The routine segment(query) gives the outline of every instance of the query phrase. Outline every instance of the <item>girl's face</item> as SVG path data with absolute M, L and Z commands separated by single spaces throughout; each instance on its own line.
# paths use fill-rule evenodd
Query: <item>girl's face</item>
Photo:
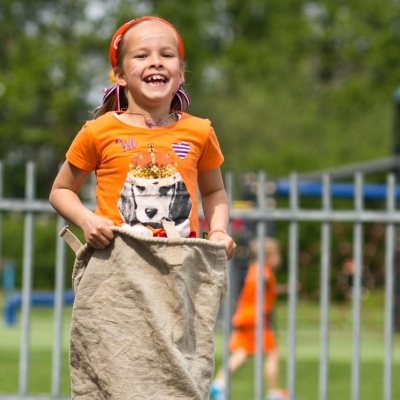
M 128 89 L 127 95 L 130 110 L 139 108 L 144 110 L 165 109 L 169 110 L 173 96 L 184 80 L 183 64 L 178 55 L 178 46 L 175 34 L 167 25 L 159 21 L 145 21 L 131 28 L 124 36 L 122 66 L 121 70 L 116 70 L 117 83 Z

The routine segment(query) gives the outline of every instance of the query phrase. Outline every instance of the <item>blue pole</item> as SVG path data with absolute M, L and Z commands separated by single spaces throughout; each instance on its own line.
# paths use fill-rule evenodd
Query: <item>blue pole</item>
M 15 279 L 16 275 L 15 268 L 15 263 L 11 261 L 7 261 L 4 267 L 3 278 L 3 288 L 6 295 L 7 296 L 11 294 L 14 291 L 15 287 Z

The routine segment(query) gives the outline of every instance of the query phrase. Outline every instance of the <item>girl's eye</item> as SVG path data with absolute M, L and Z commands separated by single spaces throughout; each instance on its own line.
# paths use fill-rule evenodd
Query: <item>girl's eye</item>
M 144 54 L 138 54 L 133 57 L 139 59 L 143 59 L 147 56 Z
M 173 58 L 176 56 L 172 53 L 164 53 L 162 56 L 165 58 Z

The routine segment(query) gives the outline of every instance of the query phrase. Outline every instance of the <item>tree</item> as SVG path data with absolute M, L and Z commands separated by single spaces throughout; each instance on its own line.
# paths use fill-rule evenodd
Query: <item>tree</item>
M 102 88 L 109 85 L 107 52 L 109 40 L 117 26 L 129 19 L 144 14 L 160 15 L 172 21 L 182 34 L 187 50 L 186 86 L 193 99 L 190 112 L 211 118 L 226 155 L 225 168 L 239 172 L 244 170 L 265 169 L 272 175 L 283 175 L 294 169 L 302 171 L 334 166 L 343 163 L 368 160 L 391 153 L 392 95 L 400 79 L 398 69 L 400 55 L 398 51 L 400 4 L 389 0 L 379 4 L 370 0 L 333 1 L 277 0 L 250 0 L 246 2 L 235 0 L 191 0 L 185 3 L 148 0 L 102 2 L 98 0 L 48 1 L 4 0 L 0 6 L 0 32 L 4 44 L 0 50 L 0 101 L 1 135 L 0 158 L 14 163 L 32 159 L 53 175 L 74 135 L 86 119 L 91 118 L 89 111 L 100 102 Z
M 291 170 L 319 169 L 357 161 L 364 161 L 391 154 L 392 122 L 392 94 L 399 81 L 398 65 L 400 56 L 395 47 L 399 39 L 400 5 L 396 2 L 379 3 L 356 0 L 348 2 L 327 1 L 315 2 L 295 0 L 265 2 L 256 0 L 244 3 L 236 0 L 225 1 L 224 13 L 227 23 L 224 28 L 229 34 L 222 51 L 209 59 L 214 71 L 208 83 L 203 85 L 201 95 L 208 98 L 202 105 L 205 114 L 211 115 L 217 127 L 227 158 L 227 169 L 265 169 L 274 175 L 287 173 Z

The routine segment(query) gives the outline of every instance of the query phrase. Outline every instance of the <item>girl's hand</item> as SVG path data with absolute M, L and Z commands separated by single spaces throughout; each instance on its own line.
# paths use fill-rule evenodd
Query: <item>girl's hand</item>
M 224 242 L 226 255 L 228 260 L 233 257 L 234 254 L 236 249 L 236 244 L 232 238 L 224 231 L 215 230 L 215 231 L 211 230 L 208 235 L 208 239 L 215 242 Z
M 114 238 L 114 234 L 111 228 L 114 224 L 110 219 L 91 213 L 91 215 L 87 218 L 82 227 L 84 234 L 85 239 L 88 244 L 92 247 L 96 249 L 102 249 L 108 246 L 113 239 Z

